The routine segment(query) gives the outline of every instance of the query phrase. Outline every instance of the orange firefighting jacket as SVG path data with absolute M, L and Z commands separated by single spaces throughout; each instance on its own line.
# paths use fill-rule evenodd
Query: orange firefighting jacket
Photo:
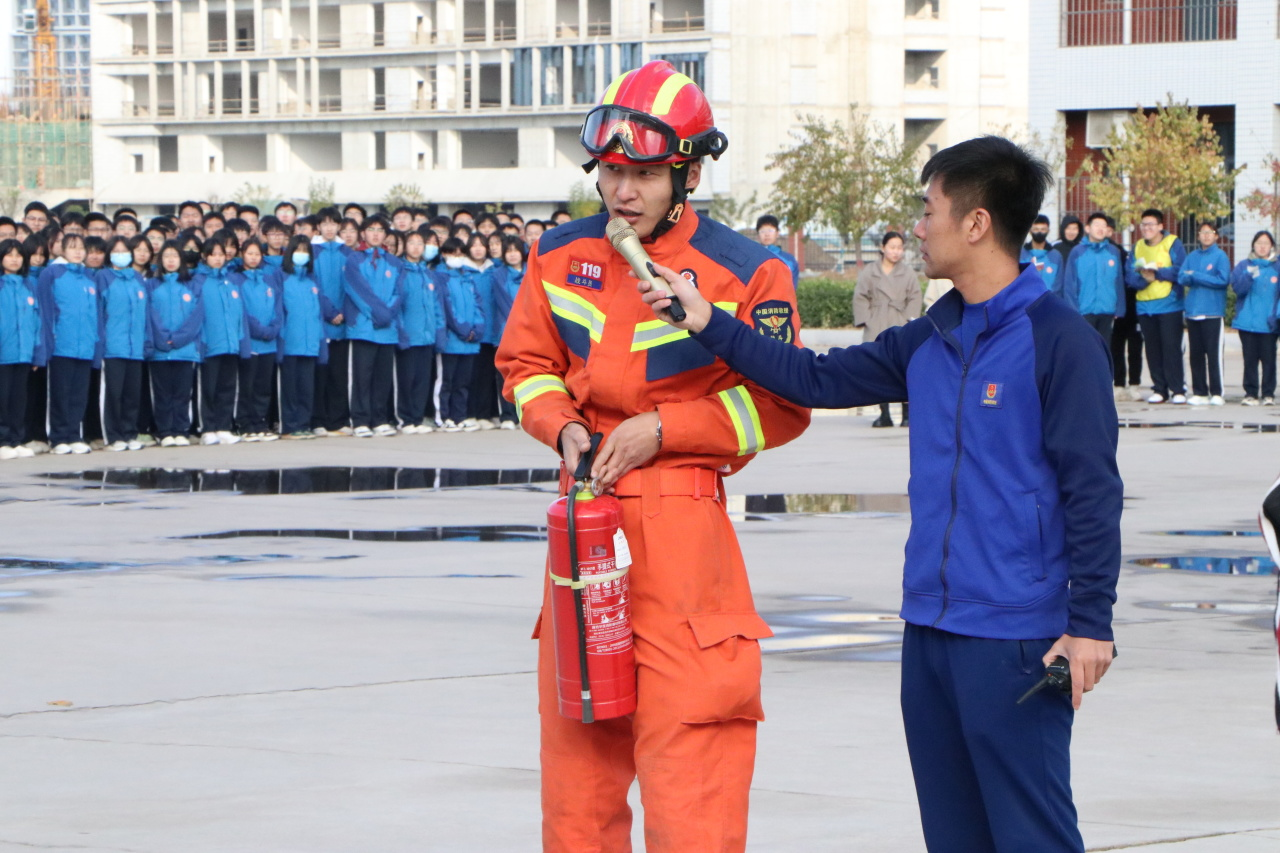
M 730 474 L 745 465 L 757 451 L 789 442 L 808 426 L 810 414 L 747 381 L 681 331 L 655 318 L 650 307 L 643 303 L 629 265 L 605 237 L 606 213 L 548 229 L 536 243 L 495 359 L 505 379 L 503 395 L 517 404 L 525 431 L 558 451 L 559 432 L 571 421 L 608 435 L 622 420 L 657 408 L 662 424 L 662 450 L 648 465 L 714 468 Z M 652 260 L 688 277 L 705 297 L 763 334 L 800 345 L 794 289 L 788 267 L 775 255 L 731 230 L 686 208 L 672 230 L 645 246 Z

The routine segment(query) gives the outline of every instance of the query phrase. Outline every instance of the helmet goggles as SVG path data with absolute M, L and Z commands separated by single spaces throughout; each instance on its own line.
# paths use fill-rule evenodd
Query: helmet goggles
M 709 155 L 716 159 L 727 148 L 727 140 L 723 133 L 713 128 L 686 139 L 681 137 L 669 125 L 649 114 L 621 106 L 609 104 L 596 107 L 587 114 L 580 133 L 580 141 L 590 155 L 599 157 L 609 154 L 621 154 L 631 161 L 637 163 L 679 162 Z

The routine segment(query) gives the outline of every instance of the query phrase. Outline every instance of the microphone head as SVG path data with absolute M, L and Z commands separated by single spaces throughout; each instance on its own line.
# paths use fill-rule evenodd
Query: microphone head
M 631 237 L 639 238 L 633 227 L 623 217 L 615 217 L 610 219 L 606 226 L 606 235 L 615 249 L 618 249 L 623 241 Z

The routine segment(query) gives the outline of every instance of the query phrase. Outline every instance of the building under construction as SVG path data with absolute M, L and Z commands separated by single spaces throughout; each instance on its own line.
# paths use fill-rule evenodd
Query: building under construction
M 0 87 L 9 94 L 0 100 L 0 213 L 11 214 L 26 200 L 36 198 L 51 205 L 91 196 L 92 160 L 92 133 L 89 91 L 88 5 L 87 0 L 19 0 L 14 21 L 14 78 Z

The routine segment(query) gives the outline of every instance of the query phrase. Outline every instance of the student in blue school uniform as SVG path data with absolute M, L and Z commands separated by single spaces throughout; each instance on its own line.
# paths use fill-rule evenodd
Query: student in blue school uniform
M 49 354 L 46 334 L 43 324 L 49 321 L 45 315 L 42 320 L 42 342 L 45 346 L 44 355 L 47 364 L 34 366 L 28 378 L 26 427 L 23 446 L 32 451 L 32 455 L 49 451 L 46 414 L 48 403 L 48 374 L 47 361 Z M 23 251 L 27 254 L 29 261 L 27 277 L 28 285 L 39 301 L 40 296 L 39 285 L 40 276 L 47 266 L 49 257 L 47 239 L 41 234 L 33 234 L 23 240 Z
M 403 295 L 403 307 L 398 321 L 399 347 L 396 353 L 397 413 L 403 434 L 426 434 L 434 431 L 434 408 L 431 404 L 436 353 L 445 327 L 443 311 L 437 290 L 435 275 L 428 265 L 426 238 L 419 231 L 409 231 L 404 240 L 405 251 L 398 288 Z M 428 408 L 432 419 L 427 420 Z
M 17 239 L 0 240 L 0 360 L 0 460 L 33 456 L 33 451 L 24 446 L 28 382 L 34 366 L 45 361 L 45 343 L 42 335 L 40 309 L 28 273 L 28 254 Z
M 328 345 L 327 363 L 317 363 L 312 428 L 316 435 L 350 435 L 352 431 L 348 395 L 349 344 L 342 309 L 345 266 L 349 250 L 339 234 L 342 223 L 341 214 L 335 206 L 320 210 L 317 226 L 319 233 L 312 240 L 312 273 L 325 297 L 337 311 L 323 326 Z
M 529 247 L 518 237 L 510 236 L 503 239 L 502 264 L 490 271 L 492 318 L 490 325 L 494 342 L 500 342 L 516 295 L 524 277 Z M 500 415 L 500 428 L 511 430 L 516 428 L 518 420 L 515 404 L 504 397 L 499 401 Z
M 192 287 L 200 296 L 204 317 L 202 332 L 202 361 L 200 367 L 200 385 L 201 441 L 203 445 L 234 444 L 240 441 L 240 436 L 233 432 L 238 381 L 243 361 L 249 354 L 248 324 L 243 294 L 238 275 L 228 273 L 224 243 L 211 239 L 204 243 L 201 252 L 202 260 L 195 273 Z
M 316 387 L 316 366 L 328 357 L 326 329 L 337 312 L 314 276 L 314 248 L 309 237 L 297 234 L 288 244 L 282 266 L 284 278 L 281 286 L 284 321 L 280 339 L 281 373 L 280 392 L 282 437 L 289 439 L 310 439 L 316 437 L 311 427 Z
M 64 263 L 49 266 L 42 274 L 39 283 L 41 312 L 48 322 L 44 325 L 46 344 L 51 355 L 49 366 L 49 435 L 54 454 L 87 453 L 91 450 L 83 436 L 83 424 L 92 369 L 100 363 L 101 353 L 99 305 L 96 282 L 84 265 L 86 254 L 83 237 L 78 234 L 66 234 L 61 241 Z
M 478 299 L 487 319 L 479 340 L 479 349 L 472 363 L 472 375 L 468 395 L 466 420 L 469 427 L 473 422 L 480 430 L 491 430 L 497 426 L 498 404 L 502 383 L 494 365 L 497 341 L 488 322 L 492 314 L 492 295 L 490 291 L 490 271 L 502 262 L 494 257 L 501 253 L 501 236 L 489 226 L 496 228 L 496 220 L 490 215 L 481 218 L 488 233 L 477 230 L 465 242 L 467 259 L 482 273 L 474 281 Z
M 390 228 L 388 220 L 380 214 L 369 217 L 361 224 L 360 237 L 369 248 L 350 253 L 344 270 L 343 313 L 347 326 L 347 336 L 351 344 L 351 414 L 355 437 L 392 436 L 397 433 L 392 424 L 392 376 L 395 349 L 399 339 L 397 320 L 402 304 L 402 294 L 397 290 L 401 262 L 383 249 Z
M 134 267 L 130 239 L 115 236 L 109 244 L 109 268 L 100 271 L 97 276 L 101 304 L 103 349 L 102 381 L 104 388 L 103 426 L 106 449 L 111 451 L 140 450 L 144 446 L 138 439 L 139 411 L 144 388 L 142 367 L 151 344 L 148 325 L 149 283 Z
M 475 419 L 468 417 L 468 400 L 474 365 L 485 330 L 485 316 L 477 282 L 483 274 L 476 262 L 465 254 L 463 242 L 451 237 L 440 250 L 446 266 L 440 271 L 443 287 L 441 293 L 446 322 L 446 333 L 441 347 L 442 381 L 440 397 L 444 432 L 475 431 L 481 428 Z
M 282 268 L 285 247 L 290 237 L 290 229 L 274 216 L 263 217 L 259 230 L 265 247 L 264 262 L 266 266 L 277 271 Z
M 192 393 L 196 365 L 200 360 L 200 340 L 203 321 L 203 311 L 199 295 L 193 287 L 192 274 L 185 264 L 180 243 L 168 240 L 160 250 L 157 263 L 157 282 L 151 290 L 149 316 L 152 350 L 149 356 L 154 416 L 161 447 L 188 446 L 191 423 Z
M 1096 212 L 1089 216 L 1084 232 L 1085 236 L 1072 250 L 1063 268 L 1050 288 L 1081 314 L 1088 323 L 1109 343 L 1115 319 L 1126 312 L 1123 261 L 1120 250 L 1108 237 L 1109 228 L 1104 214 Z
M 1226 293 L 1231 270 L 1230 261 L 1217 243 L 1218 231 L 1213 222 L 1203 222 L 1197 232 L 1198 248 L 1188 255 L 1179 273 L 1179 282 L 1185 288 L 1184 305 L 1189 347 L 1192 394 L 1188 399 L 1189 405 L 1223 405 L 1222 387 L 1223 327 L 1226 305 Z
M 250 240 L 241 251 L 244 268 L 234 279 L 239 288 L 244 307 L 249 339 L 249 355 L 240 362 L 240 392 L 236 418 L 241 433 L 246 441 L 272 441 L 279 437 L 269 428 L 269 414 L 278 350 L 278 337 L 283 324 L 283 304 L 281 294 L 282 275 L 279 269 L 266 263 L 269 257 L 257 241 Z
M 1233 326 L 1238 332 L 1244 357 L 1243 382 L 1245 396 L 1241 404 L 1245 406 L 1273 405 L 1276 387 L 1277 327 L 1275 312 L 1278 290 L 1277 280 L 1280 276 L 1275 249 L 1274 236 L 1264 229 L 1254 236 L 1249 257 L 1237 264 L 1232 273 L 1230 283 L 1237 296 L 1236 309 Z

